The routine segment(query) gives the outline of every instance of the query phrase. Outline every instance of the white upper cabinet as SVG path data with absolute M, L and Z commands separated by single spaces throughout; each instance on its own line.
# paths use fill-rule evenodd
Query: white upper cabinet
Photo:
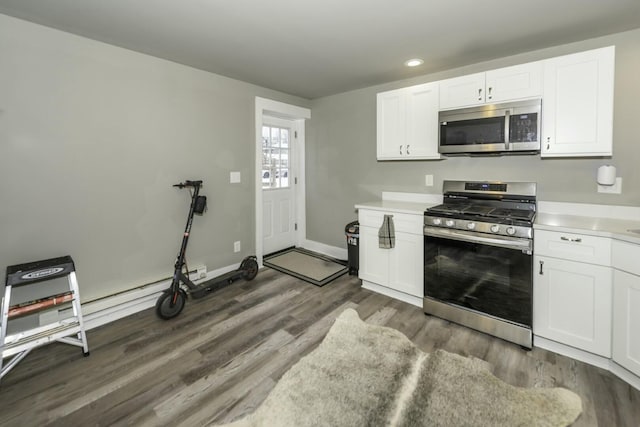
M 438 150 L 438 103 L 439 99 L 437 82 L 419 85 L 377 94 L 377 160 L 441 159 Z
M 465 107 L 537 97 L 542 96 L 542 78 L 543 66 L 542 61 L 528 63 L 459 77 L 440 81 L 440 110 Z
M 546 157 L 559 157 L 608 156 L 612 155 L 613 105 L 614 88 L 615 48 L 612 46 L 603 48 L 544 60 L 544 82 L 542 116 L 542 136 L 541 156 Z

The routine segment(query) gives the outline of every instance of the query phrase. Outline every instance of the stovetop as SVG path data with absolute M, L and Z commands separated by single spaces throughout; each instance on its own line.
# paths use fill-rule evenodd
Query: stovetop
M 536 212 L 535 183 L 480 182 L 450 181 L 445 181 L 443 187 L 444 193 L 443 204 L 427 209 L 425 213 L 425 232 L 429 226 L 462 230 L 468 233 L 482 233 L 515 237 L 532 238 L 532 227 Z
M 480 205 L 471 203 L 465 204 L 443 204 L 427 209 L 426 215 L 443 216 L 452 218 L 467 219 L 476 219 L 490 222 L 501 221 L 501 223 L 514 222 L 523 223 L 524 225 L 533 223 L 535 215 L 535 211 L 531 209 L 505 208 L 501 207 Z

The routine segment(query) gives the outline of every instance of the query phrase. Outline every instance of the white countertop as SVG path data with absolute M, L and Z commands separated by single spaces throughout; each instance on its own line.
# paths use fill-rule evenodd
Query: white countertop
M 636 244 L 640 244 L 640 220 L 636 220 L 608 218 L 550 213 L 539 213 L 536 216 L 534 229 L 539 229 L 553 231 L 564 231 L 612 238 L 625 241 Z M 629 230 L 638 230 L 637 234 Z
M 612 238 L 640 245 L 640 208 L 552 202 L 540 202 L 534 225 L 534 229 L 571 232 Z M 441 203 L 441 196 L 409 193 L 383 193 L 383 199 L 375 201 L 356 204 L 356 208 L 384 211 L 393 211 L 399 213 L 422 215 L 426 209 Z M 584 213 L 584 215 L 575 215 L 575 213 Z M 637 234 L 629 230 L 638 230 Z
M 440 203 L 420 202 L 414 202 L 391 200 L 381 200 L 377 201 L 356 204 L 355 209 L 366 209 L 384 211 L 392 211 L 397 213 L 414 214 L 423 215 L 427 208 L 437 205 Z
M 425 210 L 430 207 L 435 206 L 442 203 L 442 195 L 414 193 L 383 192 L 381 200 L 355 204 L 355 209 L 366 209 L 384 211 L 393 211 L 399 213 L 423 215 Z

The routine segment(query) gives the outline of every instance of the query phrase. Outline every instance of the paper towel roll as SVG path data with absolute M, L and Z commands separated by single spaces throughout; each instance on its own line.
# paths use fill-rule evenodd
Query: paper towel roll
M 616 167 L 611 165 L 604 165 L 599 168 L 597 174 L 597 183 L 601 185 L 611 186 L 615 184 L 616 180 Z

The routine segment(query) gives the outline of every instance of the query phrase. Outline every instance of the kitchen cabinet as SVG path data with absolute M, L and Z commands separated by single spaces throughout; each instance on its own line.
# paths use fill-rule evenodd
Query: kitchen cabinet
M 612 46 L 544 60 L 544 73 L 541 157 L 612 156 L 614 76 L 615 48 Z
M 440 110 L 465 107 L 538 97 L 542 96 L 542 62 L 538 61 L 464 76 L 440 81 Z
M 533 328 L 534 335 L 548 339 L 605 357 L 611 357 L 612 299 L 612 285 L 613 273 L 610 264 L 610 239 L 569 233 L 535 230 L 534 243 L 534 305 Z
M 377 160 L 398 160 L 441 159 L 438 150 L 438 108 L 439 94 L 437 82 L 419 85 L 377 94 Z
M 612 357 L 615 362 L 635 374 L 640 376 L 640 266 L 638 262 L 640 258 L 640 246 L 624 242 L 614 241 L 612 251 L 614 271 L 613 310 L 613 342 Z
M 359 278 L 363 280 L 363 287 L 372 284 L 392 291 L 395 297 L 405 296 L 404 300 L 420 306 L 423 296 L 423 251 L 423 215 L 370 210 L 359 208 L 360 231 L 359 252 Z M 379 248 L 378 232 L 385 214 L 393 215 L 393 219 L 395 231 L 395 247 L 388 249 Z

